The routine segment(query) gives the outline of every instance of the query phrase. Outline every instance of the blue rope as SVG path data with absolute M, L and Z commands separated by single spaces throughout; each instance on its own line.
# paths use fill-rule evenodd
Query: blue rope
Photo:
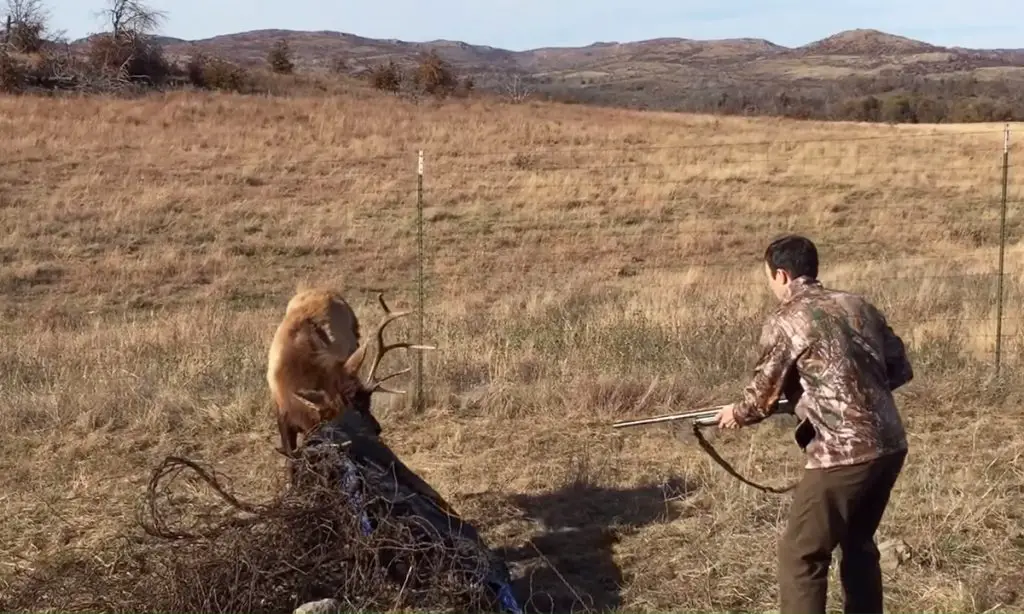
M 523 610 L 515 598 L 510 585 L 504 582 L 500 582 L 497 593 L 499 602 L 503 611 L 509 614 L 522 614 Z
M 363 499 L 361 494 L 358 489 L 358 480 L 357 469 L 351 459 L 345 458 L 343 462 L 344 466 L 344 472 L 341 481 L 342 490 L 349 496 L 349 501 L 353 511 L 359 514 L 362 531 L 364 536 L 372 534 L 373 528 L 369 518 L 363 506 Z

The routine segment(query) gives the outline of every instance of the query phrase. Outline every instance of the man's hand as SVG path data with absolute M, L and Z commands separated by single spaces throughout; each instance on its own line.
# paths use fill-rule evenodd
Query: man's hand
M 738 429 L 741 425 L 736 420 L 734 414 L 734 404 L 728 404 L 718 413 L 718 424 L 719 428 L 728 429 Z

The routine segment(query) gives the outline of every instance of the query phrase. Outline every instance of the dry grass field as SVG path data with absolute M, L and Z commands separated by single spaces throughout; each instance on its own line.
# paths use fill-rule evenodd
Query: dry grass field
M 394 306 L 416 302 L 416 150 L 425 149 L 426 340 L 440 349 L 426 355 L 426 410 L 414 412 L 403 398 L 380 396 L 375 409 L 396 452 L 503 549 L 540 609 L 591 609 L 771 611 L 775 606 L 775 548 L 789 499 L 749 489 L 720 470 L 680 428 L 661 426 L 612 431 L 611 421 L 735 400 L 753 363 L 761 320 L 772 306 L 758 260 L 766 242 L 785 230 L 804 232 L 819 242 L 825 283 L 865 292 L 882 307 L 911 348 L 917 379 L 897 394 L 910 434 L 912 453 L 878 537 L 905 541 L 912 556 L 886 575 L 890 611 L 965 612 L 1010 611 L 1024 607 L 1024 474 L 1020 371 L 1024 250 L 1019 245 L 1024 169 L 1010 168 L 1002 379 L 993 378 L 1002 126 L 872 126 L 643 113 L 541 104 L 506 106 L 486 100 L 416 105 L 366 94 L 287 99 L 180 93 L 141 100 L 0 98 L 0 284 L 3 308 L 0 383 L 0 584 L 67 548 L 102 548 L 132 526 L 149 473 L 170 452 L 209 462 L 232 478 L 232 488 L 250 500 L 268 500 L 284 483 L 264 374 L 266 351 L 290 294 L 302 283 L 344 288 L 368 329 L 381 317 L 371 289 L 386 288 Z M 708 437 L 739 471 L 759 482 L 778 484 L 797 478 L 802 462 L 787 424 L 773 419 L 762 426 Z M 411 321 L 392 334 L 410 335 Z

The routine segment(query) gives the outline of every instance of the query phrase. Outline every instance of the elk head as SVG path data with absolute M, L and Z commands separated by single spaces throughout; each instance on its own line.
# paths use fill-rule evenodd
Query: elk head
M 323 390 L 303 390 L 292 393 L 298 401 L 315 412 L 321 422 L 331 421 L 346 411 L 353 410 L 369 420 L 374 435 L 379 435 L 382 429 L 370 410 L 371 398 L 374 393 L 383 392 L 394 394 L 406 394 L 405 390 L 394 390 L 383 385 L 385 381 L 409 372 L 412 368 L 406 368 L 381 378 L 376 377 L 377 370 L 384 356 L 394 349 L 435 350 L 434 346 L 418 345 L 407 342 L 385 344 L 383 334 L 389 324 L 402 317 L 410 315 L 413 311 L 393 312 L 384 300 L 383 293 L 378 293 L 378 300 L 385 313 L 385 319 L 377 328 L 373 337 L 377 349 L 366 379 L 360 378 L 359 373 L 367 355 L 369 341 L 363 344 L 340 365 L 338 360 L 326 351 L 330 341 L 320 330 L 309 338 L 318 346 L 316 350 L 321 359 L 331 363 L 327 369 L 334 373 Z

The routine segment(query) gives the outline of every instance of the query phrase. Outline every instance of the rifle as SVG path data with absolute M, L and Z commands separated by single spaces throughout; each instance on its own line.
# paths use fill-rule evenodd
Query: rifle
M 764 492 L 771 492 L 777 494 L 782 494 L 795 488 L 796 482 L 784 488 L 778 488 L 761 485 L 748 480 L 738 473 L 726 460 L 722 458 L 701 433 L 701 428 L 717 425 L 719 412 L 727 405 L 718 405 L 687 412 L 671 414 L 642 419 L 616 422 L 612 424 L 613 429 L 683 420 L 690 421 L 693 433 L 702 449 L 717 463 L 731 475 L 746 484 Z M 779 406 L 775 413 L 795 413 L 793 404 L 783 398 L 778 401 Z M 805 425 L 806 420 L 800 424 Z
M 674 421 L 681 420 L 689 420 L 698 426 L 712 426 L 717 424 L 717 418 L 718 414 L 726 405 L 719 405 L 682 413 L 670 414 L 654 417 L 642 419 L 616 422 L 612 424 L 612 428 L 621 428 Z
M 713 426 L 717 424 L 717 417 L 719 413 L 726 405 L 717 405 L 682 413 L 670 414 L 649 418 L 616 422 L 612 424 L 612 428 L 621 428 L 682 420 L 689 420 L 696 426 Z M 787 399 L 782 398 L 778 400 L 779 409 L 774 413 L 794 413 L 793 406 Z

